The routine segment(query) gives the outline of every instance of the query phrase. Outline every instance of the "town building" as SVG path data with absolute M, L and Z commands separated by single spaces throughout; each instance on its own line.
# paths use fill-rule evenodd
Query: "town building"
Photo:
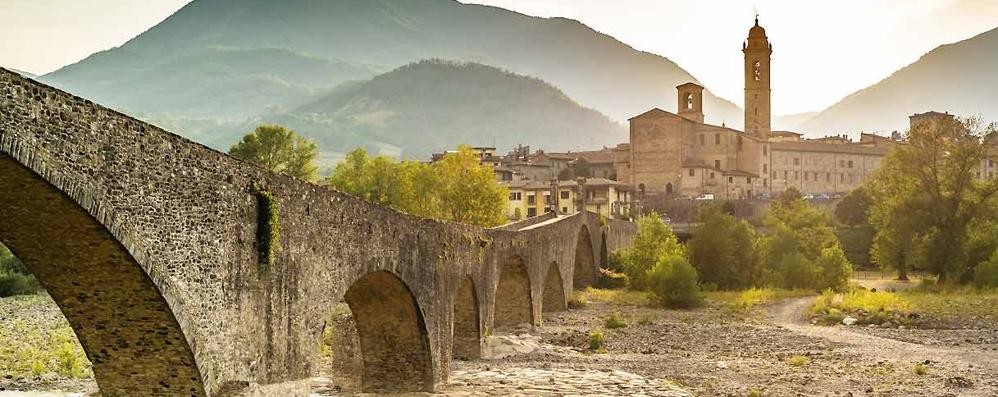
M 509 196 L 507 207 L 507 217 L 512 220 L 523 219 L 554 211 L 566 215 L 580 212 L 583 206 L 588 210 L 609 218 L 628 218 L 630 213 L 631 189 L 627 184 L 603 178 L 579 178 L 575 180 L 562 181 L 554 180 L 522 180 L 505 183 L 508 188 Z
M 663 194 L 689 196 L 712 194 L 717 198 L 738 199 L 772 194 L 793 187 L 803 192 L 845 193 L 861 185 L 872 173 L 897 140 L 864 133 L 858 143 L 845 137 L 835 136 L 811 140 L 803 139 L 801 133 L 771 130 L 771 73 L 770 62 L 773 49 L 757 19 L 743 45 L 745 90 L 744 131 L 704 123 L 703 87 L 691 82 L 676 86 L 679 106 L 675 113 L 655 108 L 630 119 L 630 140 L 624 160 L 615 164 L 618 179 L 633 186 L 639 197 L 649 194 Z

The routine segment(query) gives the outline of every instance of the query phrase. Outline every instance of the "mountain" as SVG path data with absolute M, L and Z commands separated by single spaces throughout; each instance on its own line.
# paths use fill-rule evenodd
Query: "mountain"
M 27 78 L 34 79 L 36 79 L 38 76 L 34 74 L 15 69 L 7 69 L 9 70 L 16 73 L 21 75 Z
M 852 94 L 802 124 L 801 131 L 814 135 L 860 131 L 888 133 L 895 130 L 904 131 L 908 126 L 907 116 L 932 110 L 964 116 L 981 115 L 985 121 L 998 121 L 998 75 L 994 74 L 998 67 L 998 28 L 963 41 L 938 47 L 921 57 L 918 61 L 901 69 L 874 85 Z
M 532 17 L 494 7 L 464 4 L 451 0 L 285 0 L 195 0 L 158 25 L 117 48 L 101 52 L 43 77 L 45 82 L 145 118 L 179 126 L 183 134 L 207 137 L 213 133 L 212 124 L 288 111 L 313 100 L 344 81 L 370 77 L 422 59 L 439 58 L 493 65 L 521 75 L 534 76 L 560 88 L 568 97 L 621 121 L 655 107 L 676 109 L 675 85 L 696 79 L 669 59 L 640 51 L 571 19 Z M 738 127 L 743 117 L 736 105 L 707 93 L 704 101 L 712 122 Z
M 458 144 L 487 145 L 498 143 L 500 148 L 507 149 L 518 143 L 557 150 L 597 148 L 626 140 L 627 129 L 603 114 L 579 105 L 558 89 L 538 79 L 518 75 L 486 65 L 435 60 L 428 60 L 407 65 L 367 81 L 343 84 L 325 96 L 292 111 L 255 120 L 247 128 L 256 123 L 277 123 L 316 139 L 321 147 L 371 147 L 382 153 L 395 155 L 404 154 L 421 158 L 429 157 L 432 152 L 455 148 Z

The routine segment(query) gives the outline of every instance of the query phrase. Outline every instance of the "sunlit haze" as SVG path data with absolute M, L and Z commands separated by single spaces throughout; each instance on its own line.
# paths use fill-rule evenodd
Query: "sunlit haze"
M 773 113 L 782 114 L 821 110 L 852 92 L 877 82 L 937 46 L 965 39 L 998 26 L 998 2 L 983 0 L 926 0 L 801 2 L 772 0 L 738 1 L 582 0 L 478 0 L 469 2 L 493 5 L 532 15 L 547 17 L 560 16 L 579 20 L 638 49 L 666 56 L 694 75 L 712 91 L 740 105 L 742 101 L 742 69 L 740 46 L 756 10 L 774 45 Z M 189 0 L 4 0 L 0 18 L 5 21 L 0 27 L 0 65 L 39 74 L 46 73 L 98 51 L 117 46 L 148 29 L 186 4 Z

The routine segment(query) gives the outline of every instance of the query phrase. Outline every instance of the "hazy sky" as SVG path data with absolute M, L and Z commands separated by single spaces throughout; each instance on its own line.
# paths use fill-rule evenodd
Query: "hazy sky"
M 716 93 L 741 105 L 743 84 L 740 47 L 757 8 L 774 48 L 773 63 L 774 113 L 783 114 L 822 109 L 858 89 L 871 85 L 940 44 L 955 42 L 998 27 L 998 0 L 837 0 L 833 1 L 761 0 L 463 0 L 469 2 L 494 5 L 537 16 L 563 16 L 579 20 L 638 49 L 664 55 L 681 65 Z M 172 14 L 190 0 L 0 0 L 0 65 L 35 73 L 46 73 L 95 53 L 121 44 Z

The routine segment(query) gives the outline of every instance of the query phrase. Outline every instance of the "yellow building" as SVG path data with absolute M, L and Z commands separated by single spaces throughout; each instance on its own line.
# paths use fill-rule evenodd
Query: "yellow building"
M 603 178 L 586 178 L 574 181 L 544 181 L 530 180 L 512 181 L 504 183 L 509 189 L 509 197 L 507 209 L 507 217 L 512 220 L 525 219 L 553 211 L 566 215 L 580 212 L 584 202 L 587 210 L 612 218 L 627 218 L 630 212 L 631 190 L 627 184 Z

